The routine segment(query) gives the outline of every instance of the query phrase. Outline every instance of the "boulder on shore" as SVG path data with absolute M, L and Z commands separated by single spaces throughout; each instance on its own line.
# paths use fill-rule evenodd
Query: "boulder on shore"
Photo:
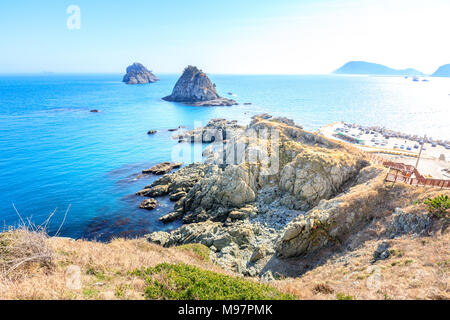
M 157 165 L 156 165 L 150 169 L 144 170 L 141 172 L 144 174 L 150 174 L 159 175 L 163 175 L 168 173 L 174 169 L 180 168 L 182 165 L 182 163 L 174 163 L 168 162 L 164 162 Z
M 151 198 L 143 201 L 142 202 L 140 206 L 141 209 L 149 210 L 153 210 L 157 208 L 158 204 L 157 200 Z
M 194 66 L 188 66 L 184 71 L 182 75 L 176 84 L 171 95 L 163 98 L 163 100 L 174 102 L 179 102 L 195 106 L 228 106 L 237 105 L 236 101 L 229 99 L 220 97 L 217 92 L 215 84 L 213 84 L 207 75 L 196 67 Z
M 138 63 L 134 63 L 134 64 L 128 67 L 126 71 L 126 75 L 124 76 L 123 81 L 127 84 L 142 84 L 153 83 L 160 80 L 155 75 L 144 66 L 142 64 Z

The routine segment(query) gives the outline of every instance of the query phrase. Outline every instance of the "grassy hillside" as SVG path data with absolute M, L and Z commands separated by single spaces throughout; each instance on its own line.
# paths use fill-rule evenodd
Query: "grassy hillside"
M 270 286 L 250 279 L 246 279 L 225 271 L 209 261 L 209 249 L 197 244 L 167 249 L 148 243 L 145 239 L 131 240 L 117 239 L 108 244 L 73 240 L 62 238 L 48 238 L 44 233 L 22 230 L 0 234 L 0 269 L 0 299 L 160 299 L 208 299 L 293 299 L 295 296 L 284 293 Z M 13 267 L 22 261 L 19 266 Z

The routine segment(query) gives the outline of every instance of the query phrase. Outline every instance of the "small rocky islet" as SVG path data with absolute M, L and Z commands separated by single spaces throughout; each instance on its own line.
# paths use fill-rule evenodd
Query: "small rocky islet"
M 157 77 L 143 65 L 137 62 L 127 67 L 125 77 L 124 75 L 123 82 L 130 85 L 139 84 L 144 84 L 153 83 L 158 81 L 161 80 Z
M 206 158 L 205 163 L 194 163 L 162 177 L 140 191 L 136 195 L 153 198 L 168 196 L 175 204 L 172 212 L 159 219 L 166 224 L 181 219 L 184 225 L 172 232 L 155 232 L 148 236 L 148 241 L 167 247 L 193 243 L 200 243 L 210 248 L 213 260 L 223 267 L 247 276 L 257 276 L 267 280 L 273 279 L 272 272 L 279 270 L 286 275 L 291 267 L 286 259 L 305 256 L 314 256 L 328 248 L 344 243 L 373 219 L 380 218 L 387 219 L 386 233 L 389 237 L 405 233 L 424 234 L 431 223 L 426 215 L 419 213 L 412 215 L 403 210 L 404 202 L 391 194 L 401 193 L 405 196 L 412 191 L 407 186 L 399 185 L 388 191 L 383 185 L 384 169 L 376 165 L 372 165 L 365 154 L 352 147 L 306 131 L 289 119 L 262 114 L 254 117 L 248 126 L 239 126 L 237 122 L 223 119 L 212 119 L 205 127 L 186 132 L 182 138 L 189 142 L 211 143 L 204 154 Z M 260 152 L 262 139 L 252 138 L 251 132 L 261 133 L 274 129 L 278 130 L 279 154 L 269 160 L 279 164 L 278 171 L 265 172 L 268 163 L 237 159 L 233 150 L 241 147 L 246 156 Z
M 220 97 L 217 92 L 216 87 L 205 73 L 194 66 L 189 66 L 184 69 L 184 72 L 177 82 L 173 90 L 172 94 L 163 98 L 166 101 L 183 103 L 188 105 L 197 106 L 230 106 L 239 104 L 235 100 Z

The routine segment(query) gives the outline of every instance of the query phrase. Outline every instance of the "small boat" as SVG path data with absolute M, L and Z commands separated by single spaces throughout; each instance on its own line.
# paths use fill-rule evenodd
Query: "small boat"
M 413 81 L 416 82 L 420 81 L 419 80 L 419 78 L 417 77 L 413 77 Z

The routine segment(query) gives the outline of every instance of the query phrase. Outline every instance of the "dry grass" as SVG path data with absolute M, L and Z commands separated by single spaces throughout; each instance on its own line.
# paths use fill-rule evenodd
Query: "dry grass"
M 54 257 L 52 249 L 48 245 L 48 237 L 44 230 L 36 229 L 32 229 L 23 227 L 21 228 L 0 234 L 0 275 L 5 278 L 13 279 L 25 272 L 32 266 L 36 264 L 50 271 L 54 267 L 53 260 Z
M 387 299 L 399 300 L 412 299 L 419 299 L 446 300 L 450 299 L 450 291 L 449 280 L 450 270 L 449 231 L 442 232 L 443 221 L 435 221 L 431 236 L 425 237 L 404 236 L 399 238 L 386 240 L 390 245 L 390 258 L 372 264 L 373 253 L 382 240 L 378 238 L 383 230 L 384 223 L 379 221 L 374 223 L 366 229 L 361 231 L 352 237 L 352 241 L 360 244 L 359 248 L 352 250 L 342 249 L 321 265 L 308 271 L 298 278 L 289 278 L 276 282 L 275 286 L 282 291 L 296 295 L 303 299 L 337 299 L 339 295 L 349 296 L 355 299 L 378 299 L 382 300 Z
M 36 261 L 30 262 L 26 270 L 15 270 L 15 278 L 0 276 L 0 299 L 25 299 L 29 300 L 56 299 L 144 299 L 145 283 L 142 279 L 129 275 L 132 271 L 146 267 L 152 267 L 161 263 L 184 263 L 224 274 L 228 273 L 191 252 L 174 248 L 168 249 L 149 243 L 144 239 L 132 240 L 117 239 L 108 244 L 73 240 L 62 238 L 46 238 L 46 244 L 53 253 L 54 266 L 50 272 Z M 75 288 L 70 285 L 72 276 L 80 271 L 80 288 Z M 29 236 L 25 233 L 21 233 L 25 240 Z
M 339 292 L 357 299 L 450 299 L 449 278 L 450 257 L 448 249 L 448 234 L 444 237 L 436 237 L 424 239 L 420 238 L 414 239 L 406 237 L 389 241 L 391 245 L 391 249 L 400 254 L 392 254 L 390 258 L 372 265 L 370 261 L 378 242 L 370 241 L 362 247 L 341 259 L 333 259 L 322 265 L 306 273 L 300 278 L 277 281 L 276 287 L 286 292 L 297 295 L 303 299 L 336 299 Z

